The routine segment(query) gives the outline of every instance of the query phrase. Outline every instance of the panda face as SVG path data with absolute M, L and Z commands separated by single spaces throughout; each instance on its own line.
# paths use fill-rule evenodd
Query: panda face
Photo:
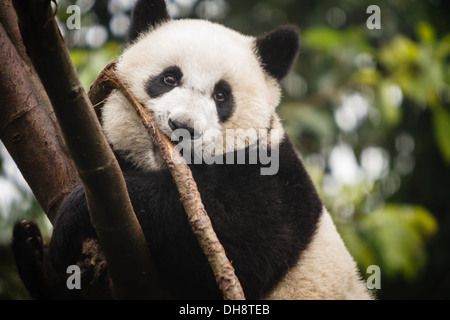
M 203 150 L 213 144 L 216 155 L 227 151 L 239 149 L 256 142 L 258 135 L 237 136 L 230 146 L 226 137 L 228 130 L 256 130 L 282 129 L 275 112 L 280 99 L 279 80 L 264 69 L 264 62 L 258 52 L 258 40 L 211 22 L 199 20 L 169 20 L 139 35 L 135 42 L 122 53 L 116 68 L 119 75 L 142 104 L 152 112 L 160 130 L 170 138 L 176 139 L 181 129 L 188 134 L 192 141 L 199 140 Z M 134 111 L 119 93 L 114 93 L 104 106 L 102 121 L 105 132 L 114 149 L 122 152 L 133 164 L 142 169 L 158 170 L 163 163 L 156 153 L 152 144 Z

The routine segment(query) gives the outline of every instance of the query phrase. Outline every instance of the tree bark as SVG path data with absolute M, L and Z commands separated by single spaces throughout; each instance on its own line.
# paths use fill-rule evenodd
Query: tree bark
M 96 81 L 91 87 L 90 93 L 92 101 L 100 102 L 108 95 L 113 88 L 118 90 L 125 96 L 135 109 L 153 142 L 158 148 L 162 156 L 166 162 L 171 173 L 174 181 L 180 194 L 180 199 L 183 205 L 191 227 L 214 273 L 216 280 L 225 300 L 241 300 L 245 299 L 242 287 L 238 279 L 235 274 L 234 269 L 226 256 L 224 248 L 219 241 L 204 207 L 195 181 L 192 175 L 192 173 L 185 160 L 174 147 L 170 140 L 166 136 L 160 132 L 153 119 L 151 112 L 144 108 L 122 81 L 119 79 L 114 70 L 116 61 L 112 61 L 101 73 Z
M 1 4 L 0 17 L 0 107 L 1 111 L 0 124 L 0 138 L 15 161 L 21 172 L 50 221 L 53 222 L 59 205 L 77 184 L 79 179 L 61 134 L 49 100 L 43 87 L 26 53 L 18 27 L 16 14 L 10 0 L 6 0 Z
M 113 293 L 116 298 L 149 298 L 159 296 L 160 288 L 155 269 L 144 235 L 135 215 L 127 192 L 126 185 L 119 166 L 102 131 L 91 104 L 80 82 L 52 12 L 49 0 L 35 0 L 31 1 L 15 0 L 13 3 L 20 21 L 22 35 L 29 55 L 50 99 L 72 158 L 84 187 L 92 222 L 105 255 L 113 285 Z

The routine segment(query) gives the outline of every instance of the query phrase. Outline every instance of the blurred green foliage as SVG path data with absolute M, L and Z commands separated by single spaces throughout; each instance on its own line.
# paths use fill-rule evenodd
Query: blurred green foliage
M 345 125 L 333 143 L 345 142 L 352 146 L 356 153 L 367 146 L 378 145 L 386 149 L 388 140 L 399 127 L 404 118 L 402 105 L 408 100 L 417 108 L 428 108 L 432 115 L 433 121 L 431 125 L 438 148 L 444 161 L 450 164 L 450 120 L 448 106 L 448 99 L 450 92 L 450 71 L 448 61 L 450 54 L 450 34 L 445 34 L 439 39 L 431 23 L 419 21 L 416 27 L 415 41 L 401 33 L 380 42 L 379 46 L 374 46 L 370 43 L 369 32 L 363 27 L 350 27 L 338 30 L 327 26 L 321 26 L 305 30 L 303 37 L 304 50 L 313 52 L 320 56 L 314 58 L 318 65 L 326 66 L 319 79 L 318 93 L 325 97 L 321 105 L 329 103 L 333 108 L 337 104 L 334 97 L 346 92 L 358 92 L 368 100 L 371 105 L 373 117 L 368 116 L 358 127 L 352 128 L 350 135 Z M 427 264 L 426 240 L 437 231 L 437 222 L 431 212 L 423 207 L 407 203 L 395 204 L 390 202 L 391 195 L 383 191 L 383 184 L 394 183 L 388 179 L 399 179 L 402 174 L 402 168 L 395 168 L 395 161 L 385 175 L 369 183 L 365 180 L 358 184 L 346 185 L 337 193 L 323 198 L 334 213 L 352 211 L 351 217 L 342 222 L 336 219 L 346 243 L 363 271 L 371 264 L 380 265 L 384 277 L 390 279 L 401 276 L 409 281 L 414 281 Z M 323 117 L 323 125 L 311 126 L 321 130 L 317 137 L 324 137 L 323 128 L 329 128 L 329 117 Z M 367 208 L 367 202 L 375 197 L 379 199 L 375 205 Z M 316 184 L 320 190 L 324 181 L 316 178 Z M 341 70 L 339 75 L 327 74 Z M 321 86 L 319 81 L 325 81 L 325 86 Z M 321 175 L 326 175 L 324 166 Z M 419 199 L 409 199 L 416 203 Z M 396 157 L 394 153 L 387 158 Z M 413 163 L 414 158 L 408 160 Z
M 398 276 L 403 276 L 409 280 L 415 279 L 418 273 L 424 266 L 427 258 L 424 243 L 425 239 L 436 232 L 437 224 L 432 215 L 424 207 L 390 203 L 368 214 L 362 216 L 357 224 L 345 224 L 341 226 L 341 233 L 346 235 L 345 242 L 364 271 L 371 265 L 381 265 L 385 277 L 390 278 Z
M 107 43 L 99 49 L 94 50 L 87 48 L 78 48 L 71 50 L 71 57 L 77 69 L 79 77 L 86 91 L 89 91 L 89 88 L 92 83 L 107 64 L 120 55 L 122 46 L 118 43 L 112 41 Z
M 297 148 L 325 204 L 331 213 L 344 240 L 357 262 L 365 279 L 368 265 L 379 265 L 382 276 L 382 284 L 376 295 L 381 299 L 400 298 L 450 298 L 450 187 L 450 37 L 448 17 L 450 3 L 442 0 L 407 0 L 371 1 L 381 9 L 381 30 L 366 28 L 368 2 L 352 0 L 266 0 L 262 1 L 216 0 L 169 1 L 172 15 L 176 17 L 197 17 L 215 20 L 244 33 L 257 35 L 287 23 L 297 24 L 301 29 L 302 47 L 295 69 L 282 83 L 284 96 L 279 111 L 286 130 Z M 82 6 L 82 30 L 68 30 L 61 24 L 81 79 L 86 89 L 106 64 L 120 53 L 125 43 L 124 34 L 113 30 L 113 22 L 129 14 L 129 1 L 111 0 L 76 1 Z M 0 279 L 0 297 L 16 298 L 22 296 L 4 283 L 15 278 L 2 275 Z M 75 1 L 59 0 L 59 21 L 68 19 L 64 9 Z M 91 37 L 93 27 L 106 29 L 108 37 Z M 11 228 L 11 220 L 2 220 L 2 228 Z
M 15 164 L 8 154 L 5 147 L 0 142 L 0 300 L 7 299 L 21 299 L 28 298 L 28 294 L 17 272 L 10 247 L 10 241 L 12 234 L 12 229 L 15 222 L 24 219 L 32 219 L 40 226 L 44 239 L 49 239 L 50 233 L 50 226 L 49 222 L 25 181 L 20 174 Z

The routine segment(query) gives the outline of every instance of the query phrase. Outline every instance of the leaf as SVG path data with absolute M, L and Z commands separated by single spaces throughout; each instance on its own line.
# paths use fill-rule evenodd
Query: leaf
M 310 47 L 317 50 L 328 50 L 342 46 L 344 41 L 342 33 L 337 30 L 327 27 L 318 27 L 316 28 L 312 28 L 304 32 L 302 37 L 305 47 Z
M 392 70 L 403 69 L 409 67 L 410 64 L 417 64 L 419 57 L 419 49 L 417 44 L 413 41 L 401 35 L 397 35 L 388 45 L 382 47 L 379 53 L 379 59 L 381 63 L 387 67 Z
M 433 125 L 435 137 L 439 148 L 443 158 L 447 164 L 450 164 L 450 112 L 441 107 L 437 107 L 433 109 Z
M 425 243 L 428 238 L 436 232 L 437 228 L 437 223 L 433 215 L 423 207 L 410 205 L 390 203 L 383 207 L 365 216 L 358 222 L 358 226 L 355 230 L 360 234 L 352 237 L 347 236 L 350 244 L 349 248 L 359 263 L 366 267 L 365 264 L 371 263 L 379 266 L 384 277 L 392 278 L 402 274 L 407 279 L 414 279 L 426 263 L 426 254 Z M 364 252 L 364 245 L 355 243 L 358 238 L 365 243 L 365 249 L 370 252 Z
M 372 238 L 380 263 L 379 265 L 386 275 L 392 277 L 398 274 L 402 274 L 406 279 L 413 279 L 426 262 L 425 240 L 437 230 L 437 224 L 432 214 L 423 207 L 417 206 L 390 203 L 368 216 L 365 222 L 366 226 L 374 228 Z
M 344 30 L 337 30 L 333 28 L 322 26 L 311 28 L 303 32 L 302 39 L 305 48 L 310 48 L 314 50 L 322 51 L 337 54 L 334 50 L 341 49 L 355 48 L 359 51 L 372 52 L 371 48 L 367 43 L 366 33 L 362 29 L 356 28 L 347 28 Z
M 394 83 L 390 81 L 386 80 L 387 81 L 381 81 L 379 87 L 379 95 L 380 93 L 379 101 L 380 105 L 379 105 L 383 118 L 389 125 L 393 126 L 399 123 L 401 119 L 402 112 L 401 105 L 403 99 L 402 96 L 402 90 Z
M 417 34 L 420 40 L 424 42 L 432 42 L 434 41 L 436 37 L 435 35 L 435 31 L 432 25 L 427 22 L 422 21 L 417 25 L 416 30 Z

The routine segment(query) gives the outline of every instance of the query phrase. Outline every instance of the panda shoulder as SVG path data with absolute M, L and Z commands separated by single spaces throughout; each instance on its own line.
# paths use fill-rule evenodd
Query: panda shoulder
M 345 246 L 343 241 L 336 228 L 328 211 L 324 208 L 318 222 L 318 226 L 312 240 L 301 256 L 298 262 L 287 274 L 269 295 L 266 299 L 292 299 L 296 300 L 303 299 L 360 299 L 365 300 L 373 298 L 367 289 L 365 283 L 361 280 L 356 263 Z

